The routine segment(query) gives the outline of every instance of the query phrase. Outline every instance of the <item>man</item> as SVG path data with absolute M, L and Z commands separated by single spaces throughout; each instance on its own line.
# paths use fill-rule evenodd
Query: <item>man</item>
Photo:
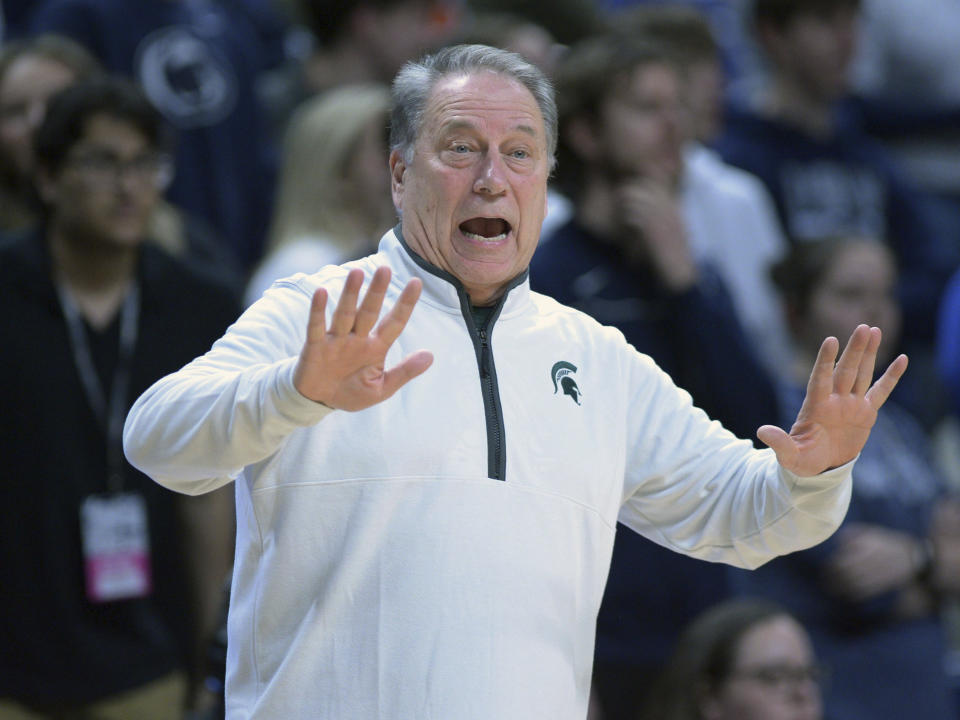
M 124 461 L 121 440 L 123 418 L 135 398 L 154 381 L 184 364 L 219 336 L 238 310 L 233 294 L 142 240 L 169 173 L 159 118 L 139 91 L 122 81 L 90 78 L 53 96 L 35 142 L 39 194 L 45 207 L 41 230 L 5 246 L 0 253 L 0 389 L 7 410 L 0 419 L 0 565 L 3 569 L 0 624 L 0 718 L 182 718 L 190 681 L 198 680 L 200 654 L 213 626 L 232 546 L 232 513 L 229 496 L 215 493 L 202 499 L 182 498 L 157 486 Z
M 881 402 L 906 367 L 901 357 L 865 397 L 880 332 L 859 328 L 831 380 L 837 342 L 827 340 L 808 406 L 792 436 L 768 425 L 758 432 L 778 450 L 784 468 L 708 420 L 650 361 L 627 346 L 620 334 L 529 290 L 526 270 L 537 243 L 556 135 L 556 115 L 551 89 L 541 73 L 518 56 L 483 46 L 457 46 L 405 67 L 395 80 L 390 163 L 394 201 L 401 215 L 401 226 L 383 236 L 379 253 L 358 262 L 280 281 L 251 307 L 209 353 L 152 387 L 130 411 L 124 432 L 127 457 L 167 487 L 198 494 L 237 480 L 238 542 L 229 623 L 227 713 L 230 718 L 582 718 L 586 715 L 594 628 L 617 520 L 687 553 L 749 566 L 824 538 L 841 519 L 849 487 L 848 461 L 853 459 Z
M 904 339 L 928 347 L 934 332 L 934 319 L 942 290 L 951 268 L 956 266 L 955 250 L 937 236 L 928 210 L 918 192 L 877 145 L 840 118 L 839 104 L 848 92 L 850 67 L 856 45 L 860 0 L 753 0 L 751 7 L 752 31 L 768 65 L 768 81 L 747 106 L 731 113 L 716 146 L 725 160 L 760 177 L 772 195 L 785 233 L 792 242 L 842 235 L 880 238 L 893 249 L 902 270 L 899 290 L 906 318 Z
M 682 169 L 676 185 L 691 253 L 698 263 L 708 263 L 721 275 L 745 332 L 769 371 L 779 376 L 793 356 L 778 295 L 770 279 L 770 266 L 787 252 L 787 244 L 769 192 L 757 177 L 724 162 L 709 146 L 723 127 L 722 97 L 723 79 L 719 46 L 705 17 L 693 7 L 674 5 L 640 5 L 624 15 L 618 23 L 618 30 L 665 45 L 675 60 L 680 82 L 678 92 L 684 124 Z

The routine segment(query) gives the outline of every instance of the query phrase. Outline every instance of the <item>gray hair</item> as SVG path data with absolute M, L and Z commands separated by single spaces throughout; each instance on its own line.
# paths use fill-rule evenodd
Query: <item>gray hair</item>
M 537 103 L 544 121 L 550 168 L 554 166 L 557 141 L 557 108 L 552 84 L 541 71 L 518 54 L 490 46 L 474 44 L 446 47 L 417 61 L 407 62 L 398 73 L 392 85 L 392 106 L 390 136 L 390 149 L 400 151 L 405 161 L 411 163 L 415 143 L 422 126 L 425 105 L 436 83 L 445 76 L 470 74 L 480 71 L 495 72 L 516 80 L 528 89 Z

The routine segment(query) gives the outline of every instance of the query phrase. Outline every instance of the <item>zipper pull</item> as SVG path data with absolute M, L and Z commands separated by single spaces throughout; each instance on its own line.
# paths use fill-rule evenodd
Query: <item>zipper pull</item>
M 487 334 L 485 328 L 479 328 L 479 336 L 481 347 L 481 362 L 480 364 L 481 374 L 484 379 L 489 378 L 489 348 Z

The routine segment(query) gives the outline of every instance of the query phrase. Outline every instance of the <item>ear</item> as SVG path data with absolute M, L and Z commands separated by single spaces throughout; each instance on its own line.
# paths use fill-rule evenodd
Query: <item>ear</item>
M 402 201 L 404 190 L 404 185 L 406 165 L 400 150 L 395 149 L 390 153 L 389 160 L 389 164 L 391 179 L 391 190 L 394 206 L 398 211 L 402 211 Z

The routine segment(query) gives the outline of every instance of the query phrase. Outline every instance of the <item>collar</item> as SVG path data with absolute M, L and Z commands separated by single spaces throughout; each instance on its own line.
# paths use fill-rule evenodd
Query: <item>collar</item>
M 404 239 L 399 224 L 383 236 L 380 242 L 379 253 L 385 255 L 394 274 L 394 280 L 403 286 L 410 278 L 419 277 L 423 283 L 420 301 L 450 312 L 465 313 L 470 310 L 469 299 L 463 284 L 453 275 L 429 263 L 410 248 Z M 511 280 L 499 302 L 499 317 L 507 317 L 522 312 L 531 301 L 528 269 Z

